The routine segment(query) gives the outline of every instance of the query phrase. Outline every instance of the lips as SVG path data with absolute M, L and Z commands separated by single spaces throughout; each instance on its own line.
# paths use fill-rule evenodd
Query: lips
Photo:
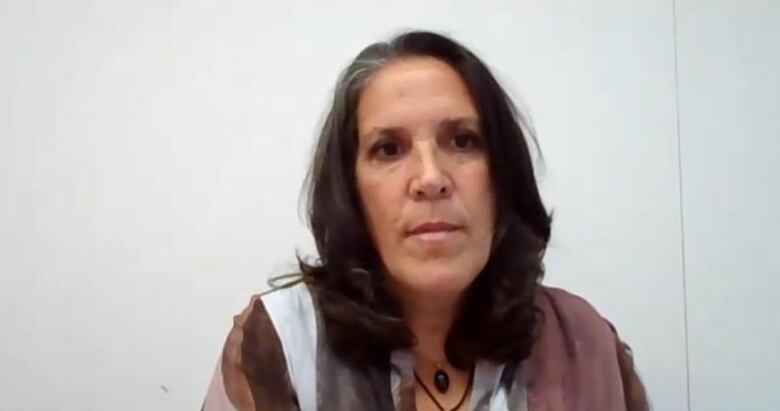
M 431 221 L 417 225 L 413 229 L 409 231 L 409 235 L 416 235 L 430 233 L 444 233 L 448 232 L 455 231 L 461 228 L 460 226 L 446 222 L 438 221 Z

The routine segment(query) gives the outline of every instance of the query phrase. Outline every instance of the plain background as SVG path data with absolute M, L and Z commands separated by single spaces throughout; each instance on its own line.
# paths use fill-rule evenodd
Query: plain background
M 780 264 L 780 165 L 780 2 L 467 3 L 443 1 L 434 3 L 0 3 L 0 410 L 198 410 L 233 317 L 253 294 L 266 288 L 266 277 L 292 269 L 295 250 L 311 255 L 314 246 L 302 218 L 299 195 L 314 139 L 338 73 L 362 47 L 407 28 L 437 29 L 455 37 L 483 58 L 533 120 L 547 164 L 538 171 L 546 204 L 556 213 L 545 282 L 582 295 L 615 324 L 632 349 L 655 410 L 775 410 L 780 402 L 778 295 Z

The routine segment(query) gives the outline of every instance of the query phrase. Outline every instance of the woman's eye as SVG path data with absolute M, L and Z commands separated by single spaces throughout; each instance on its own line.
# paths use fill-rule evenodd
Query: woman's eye
M 398 144 L 394 142 L 385 142 L 378 145 L 375 149 L 376 154 L 383 158 L 391 158 L 396 156 L 400 153 L 400 148 Z
M 453 136 L 452 143 L 456 149 L 461 150 L 467 150 L 478 147 L 478 138 L 471 133 L 461 133 Z

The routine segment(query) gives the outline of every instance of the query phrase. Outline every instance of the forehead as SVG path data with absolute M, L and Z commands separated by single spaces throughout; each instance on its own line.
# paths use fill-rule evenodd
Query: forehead
M 446 63 L 432 57 L 412 57 L 396 61 L 381 69 L 370 78 L 361 95 L 357 109 L 358 127 L 361 133 L 373 127 L 414 127 L 438 123 L 448 118 L 469 117 L 477 119 L 478 115 L 467 86 L 458 73 Z

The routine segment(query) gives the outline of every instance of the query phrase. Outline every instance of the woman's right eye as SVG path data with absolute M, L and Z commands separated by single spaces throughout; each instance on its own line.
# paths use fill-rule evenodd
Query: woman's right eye
M 374 152 L 379 158 L 384 159 L 391 159 L 395 157 L 400 153 L 401 149 L 398 143 L 391 141 L 387 141 L 380 143 L 374 148 Z

